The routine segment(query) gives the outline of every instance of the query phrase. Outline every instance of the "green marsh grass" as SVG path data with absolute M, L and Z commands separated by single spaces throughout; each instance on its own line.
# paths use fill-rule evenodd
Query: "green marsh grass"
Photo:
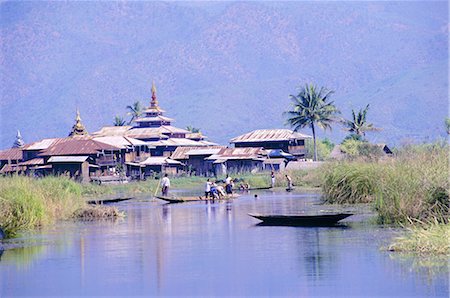
M 436 220 L 426 223 L 420 222 L 406 227 L 406 234 L 394 239 L 393 243 L 389 246 L 388 250 L 403 252 L 414 252 L 423 254 L 442 255 L 450 255 L 450 224 L 441 224 Z
M 323 182 L 322 186 L 325 201 L 331 203 L 359 203 L 363 202 L 372 203 L 378 214 L 379 223 L 407 223 L 409 219 L 425 221 L 432 218 L 436 218 L 441 222 L 448 223 L 449 219 L 449 172 L 448 145 L 436 145 L 434 146 L 422 146 L 405 148 L 393 157 L 375 161 L 362 160 L 358 161 L 345 161 L 337 163 L 332 163 L 322 168 L 323 174 Z

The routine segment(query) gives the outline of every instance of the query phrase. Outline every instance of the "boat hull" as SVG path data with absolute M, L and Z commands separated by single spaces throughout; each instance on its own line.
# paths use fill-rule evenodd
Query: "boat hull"
M 234 195 L 224 197 L 220 199 L 216 199 L 200 197 L 170 197 L 158 196 L 154 196 L 158 199 L 163 200 L 170 203 L 181 203 L 186 202 L 205 201 L 215 201 L 228 200 L 233 199 L 238 197 L 240 195 L 232 194 Z
M 265 224 L 270 225 L 275 225 L 314 226 L 330 226 L 334 225 L 339 221 L 354 214 L 348 213 L 335 213 L 333 214 L 307 215 L 271 215 L 249 214 L 249 215 L 260 220 Z

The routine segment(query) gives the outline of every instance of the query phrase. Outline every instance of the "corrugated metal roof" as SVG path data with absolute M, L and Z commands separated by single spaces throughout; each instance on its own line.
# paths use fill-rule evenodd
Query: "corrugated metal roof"
M 163 112 L 167 112 L 159 107 L 148 107 L 147 109 L 142 112 L 145 113 L 150 113 Z
M 20 163 L 19 164 L 24 166 L 41 165 L 45 164 L 44 163 L 44 159 L 42 158 L 34 158 Z
M 208 146 L 206 149 L 205 146 L 195 146 L 177 147 L 175 151 L 172 153 L 171 158 L 174 159 L 180 159 L 180 160 L 184 159 L 188 159 L 190 157 L 187 155 L 187 151 L 188 152 L 196 150 L 219 150 L 223 148 L 227 148 L 224 146 L 220 146 L 214 145 L 216 146 Z
M 184 138 L 168 138 L 170 139 L 151 142 L 149 142 L 150 145 L 155 146 L 198 146 L 204 146 L 202 147 L 209 146 L 198 141 L 196 141 Z
M 254 142 L 282 141 L 286 141 L 298 139 L 302 139 L 311 138 L 311 136 L 290 130 L 286 129 L 263 129 L 261 130 L 256 130 L 231 139 L 230 143 Z
M 20 148 L 11 148 L 9 149 L 8 149 L 0 151 L 0 160 L 22 160 L 22 149 Z
M 111 150 L 113 151 L 120 150 L 120 148 L 112 145 L 93 140 L 89 137 L 71 137 L 63 139 L 40 153 L 38 154 L 41 156 L 71 155 L 84 154 L 82 155 L 96 154 L 103 150 Z
M 167 157 L 162 157 L 157 156 L 153 157 L 149 157 L 145 160 L 139 163 L 142 165 L 184 165 L 180 162 L 175 160 L 173 160 Z
M 88 158 L 88 156 L 53 156 L 49 158 L 48 163 L 81 163 L 87 160 Z
M 189 131 L 169 125 L 165 125 L 158 127 L 143 127 L 121 126 L 104 127 L 98 131 L 93 133 L 92 135 L 97 137 L 104 136 L 124 136 L 136 138 L 169 138 L 165 134 L 180 133 L 187 134 L 191 133 Z
M 225 159 L 230 160 L 230 159 L 234 160 L 239 159 L 254 159 L 259 158 L 260 155 L 265 154 L 265 151 L 261 148 L 246 147 L 244 148 L 225 148 L 221 149 L 218 153 L 214 154 L 207 158 L 205 159 L 210 160 Z
M 141 117 L 134 120 L 134 122 L 149 122 L 164 121 L 169 122 L 174 121 L 174 119 L 160 115 L 153 117 Z
M 100 142 L 114 146 L 123 149 L 129 148 L 135 146 L 147 146 L 147 143 L 143 141 L 136 139 L 128 137 L 120 136 L 105 136 L 101 137 L 95 137 L 94 140 Z
M 185 153 L 189 156 L 194 155 L 209 155 L 216 154 L 222 149 L 220 148 L 210 148 L 206 149 L 197 149 L 191 150 Z
M 92 132 L 92 136 L 121 136 L 125 135 L 126 132 L 132 128 L 132 126 L 105 126 L 107 127 L 102 127 L 100 130 L 93 133 Z
M 197 141 L 200 143 L 204 145 L 211 146 L 218 146 L 219 144 L 213 142 L 202 140 L 201 141 Z
M 42 150 L 46 149 L 52 145 L 62 139 L 60 138 L 51 138 L 47 139 L 44 139 L 33 143 L 25 146 L 24 149 L 25 150 Z

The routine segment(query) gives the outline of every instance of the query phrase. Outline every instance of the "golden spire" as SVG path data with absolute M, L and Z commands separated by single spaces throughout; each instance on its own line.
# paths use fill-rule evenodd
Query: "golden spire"
M 87 135 L 88 133 L 81 121 L 80 113 L 79 112 L 78 107 L 77 109 L 76 118 L 76 122 L 72 128 L 71 132 L 70 132 L 69 136 L 82 135 Z

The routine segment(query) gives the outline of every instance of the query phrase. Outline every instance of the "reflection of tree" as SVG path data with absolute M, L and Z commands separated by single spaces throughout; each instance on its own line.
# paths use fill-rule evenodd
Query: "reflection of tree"
M 324 241 L 328 245 L 332 245 L 327 242 L 329 236 L 333 237 L 333 232 L 334 228 L 329 229 L 325 228 L 297 228 L 297 243 L 299 251 L 303 251 L 302 258 L 298 261 L 305 266 L 306 276 L 310 277 L 312 281 L 318 281 L 323 277 L 327 275 L 324 271 L 329 270 L 327 271 L 333 270 L 335 261 L 335 254 L 333 253 L 334 249 L 323 249 Z
M 8 264 L 14 264 L 19 269 L 28 269 L 32 264 L 36 260 L 43 257 L 47 251 L 47 246 L 41 245 L 35 246 L 30 246 L 11 249 L 6 250 L 3 254 L 1 261 Z
M 389 255 L 390 259 L 391 259 L 400 263 L 402 271 L 405 275 L 409 275 L 411 272 L 411 270 L 415 272 L 419 275 L 425 277 L 428 284 L 432 285 L 436 279 L 439 279 L 440 277 L 448 275 L 450 270 L 450 266 L 448 262 L 448 256 L 444 255 L 419 255 L 404 253 L 393 253 Z

